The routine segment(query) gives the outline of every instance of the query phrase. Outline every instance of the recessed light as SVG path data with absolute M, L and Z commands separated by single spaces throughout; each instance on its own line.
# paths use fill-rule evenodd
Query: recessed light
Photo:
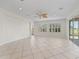
M 59 10 L 63 10 L 63 8 L 59 8 Z
M 19 9 L 20 10 L 22 10 L 21 6 Z
M 25 0 L 21 0 L 19 1 L 23 1 Z

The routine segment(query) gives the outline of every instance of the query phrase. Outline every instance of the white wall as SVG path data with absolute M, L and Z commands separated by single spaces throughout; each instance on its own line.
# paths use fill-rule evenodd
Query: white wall
M 71 20 L 71 19 L 76 17 L 77 15 L 79 18 L 79 7 L 73 11 L 66 20 L 66 33 L 68 41 L 69 39 L 69 20 Z
M 60 38 L 66 38 L 66 20 L 64 19 L 58 19 L 60 20 L 55 20 L 43 21 L 36 22 L 34 23 L 35 29 L 34 35 L 35 34 L 36 35 L 49 37 Z M 55 24 L 53 23 L 57 23 L 61 25 L 61 32 L 37 32 L 38 29 L 37 29 L 39 25 L 37 24 Z
M 4 11 L 0 11 L 0 45 L 10 42 L 15 41 L 17 40 L 26 38 L 30 36 L 29 32 L 30 34 L 29 27 L 29 22 L 24 20 L 24 19 L 21 18 L 16 16 L 15 18 L 15 15 L 5 13 Z

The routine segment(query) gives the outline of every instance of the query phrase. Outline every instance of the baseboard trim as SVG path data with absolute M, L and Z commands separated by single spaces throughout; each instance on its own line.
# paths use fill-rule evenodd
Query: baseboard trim
M 29 37 L 20 39 L 9 41 L 5 42 L 0 44 L 0 46 L 5 45 L 9 43 L 13 42 L 24 39 L 30 39 L 31 37 L 30 35 Z

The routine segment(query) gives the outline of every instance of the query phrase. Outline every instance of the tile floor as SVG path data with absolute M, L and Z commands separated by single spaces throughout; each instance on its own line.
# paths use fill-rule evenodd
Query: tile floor
M 37 37 L 32 36 L 32 38 L 30 39 L 25 39 L 10 43 L 6 44 L 2 46 L 0 46 L 0 59 L 79 59 L 79 47 L 78 47 L 70 41 L 69 40 L 61 39 L 51 38 Z
M 79 39 L 70 39 L 72 42 L 78 46 L 79 46 Z

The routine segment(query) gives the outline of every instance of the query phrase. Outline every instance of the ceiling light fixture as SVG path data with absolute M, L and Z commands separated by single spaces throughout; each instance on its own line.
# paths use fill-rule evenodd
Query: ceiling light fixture
M 48 18 L 48 12 L 46 11 L 37 11 L 39 12 L 35 14 L 41 19 Z

